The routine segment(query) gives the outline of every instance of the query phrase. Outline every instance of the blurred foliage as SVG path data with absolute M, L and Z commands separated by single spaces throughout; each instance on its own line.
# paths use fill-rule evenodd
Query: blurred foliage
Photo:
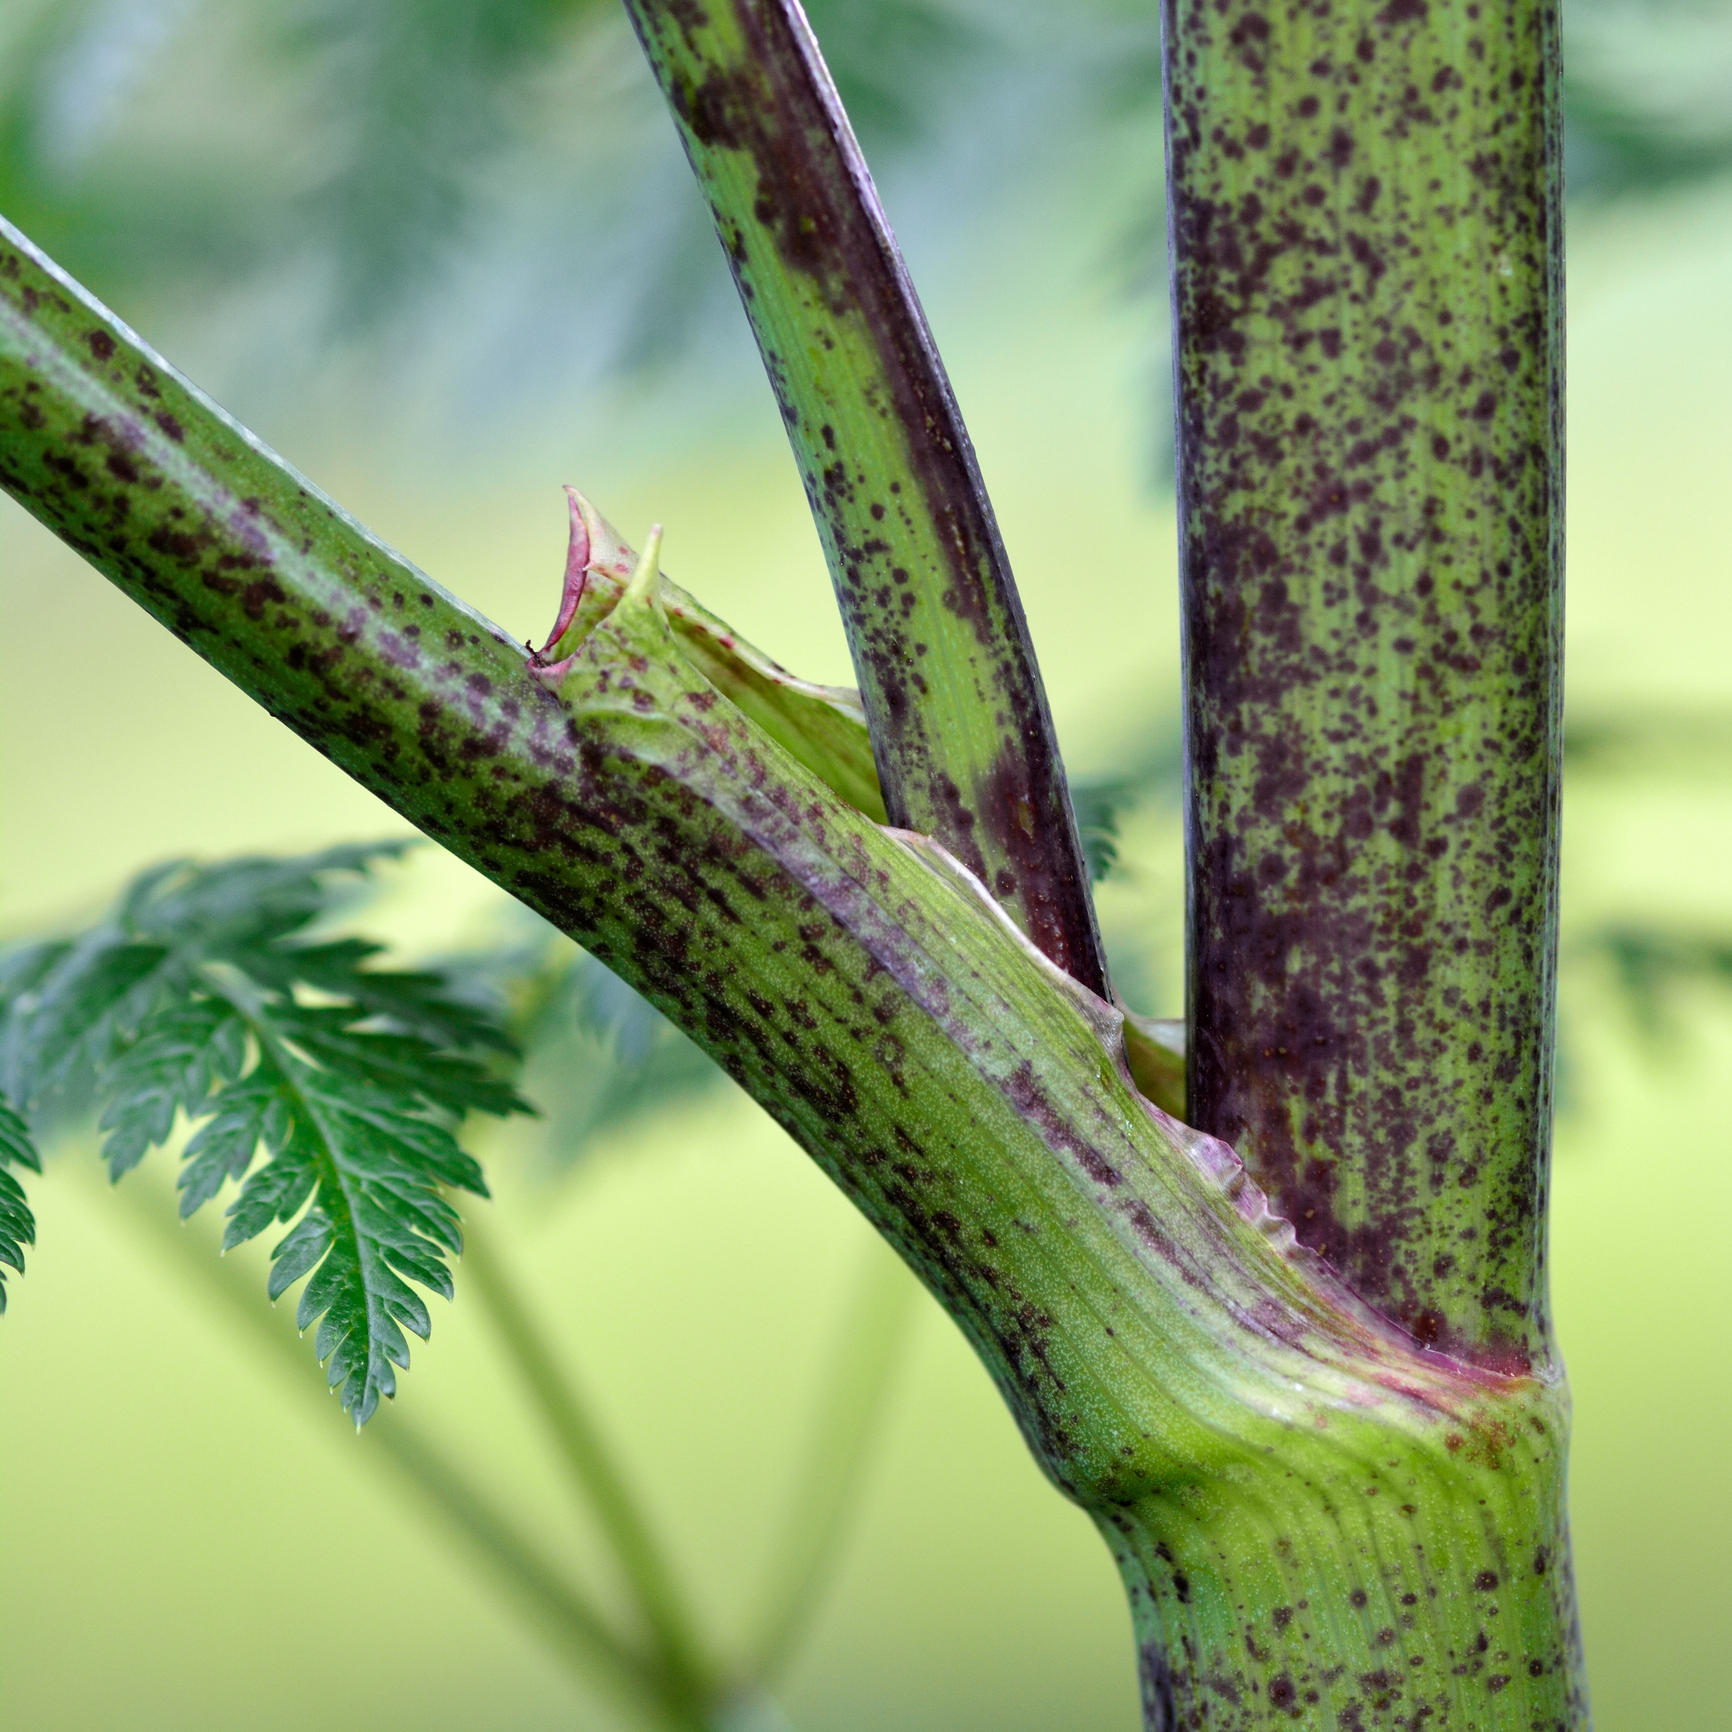
M 1680 989 L 1696 983 L 1732 993 L 1732 934 L 1724 932 L 1686 931 L 1655 928 L 1630 921 L 1602 925 L 1576 937 L 1569 948 L 1572 956 L 1599 960 L 1610 967 L 1621 1001 L 1641 1031 L 1658 1045 L 1677 1034 L 1676 1000 Z
M 550 1177 L 571 1169 L 607 1134 L 651 1115 L 686 1105 L 726 1080 L 706 1055 L 632 988 L 528 910 L 512 903 L 506 913 L 507 934 L 493 948 L 437 958 L 428 965 L 454 992 L 495 1018 L 522 1053 L 521 1084 L 542 1115 L 537 1143 L 541 1166 Z
M 1149 732 L 1152 746 L 1146 746 L 1131 767 L 1117 774 L 1073 780 L 1069 789 L 1092 883 L 1102 881 L 1118 868 L 1121 824 L 1129 811 L 1145 803 L 1177 804 L 1182 791 L 1183 758 L 1180 732 L 1175 723 Z
M 180 1213 L 188 1217 L 230 1181 L 245 1182 L 225 1236 L 225 1248 L 314 1206 L 276 1253 L 272 1299 L 335 1249 L 333 1270 L 316 1288 L 378 1262 L 370 1278 L 392 1288 L 393 1301 L 346 1321 L 401 1351 L 392 1317 L 426 1335 L 426 1310 L 399 1294 L 392 1269 L 450 1295 L 437 1247 L 457 1251 L 456 1218 L 437 1192 L 440 1184 L 483 1190 L 479 1170 L 451 1138 L 467 1113 L 530 1111 L 513 1084 L 522 1078 L 535 1094 L 544 1162 L 554 1173 L 571 1167 L 601 1134 L 690 1100 L 723 1080 L 715 1064 L 633 990 L 538 918 L 512 903 L 502 941 L 408 971 L 376 967 L 384 947 L 336 929 L 353 920 L 358 879 L 406 843 L 343 846 L 298 859 L 244 857 L 204 867 L 176 861 L 142 871 L 89 929 L 20 942 L 0 951 L 0 1261 L 19 1269 L 34 1226 L 10 1165 L 37 1169 L 32 1136 L 56 1142 L 99 1122 L 103 1158 L 115 1182 L 185 1124 Z M 248 1177 L 259 1148 L 271 1158 Z
M 1650 193 L 1732 171 L 1732 7 L 1723 0 L 1570 0 L 1566 7 L 1566 184 L 1573 195 L 1588 199 Z
M 356 350 L 466 373 L 466 396 L 498 411 L 523 391 L 664 367 L 702 337 L 742 341 L 723 261 L 619 6 L 607 0 L 16 0 L 0 10 L 0 210 L 111 303 L 242 304 L 282 364 Z M 1034 0 L 811 0 L 808 13 L 875 171 L 926 189 L 982 176 L 981 162 L 1025 160 L 1033 139 L 1094 133 L 1149 169 L 1100 188 L 1123 240 L 1094 265 L 1144 300 L 1159 355 L 1165 226 L 1153 133 L 1160 93 L 1158 7 L 1121 0 L 1078 0 L 1058 22 Z M 1592 201 L 1660 190 L 1732 171 L 1732 5 L 1726 0 L 1566 0 L 1567 170 L 1571 193 Z M 1157 428 L 1154 476 L 1171 477 L 1165 432 Z
M 20 1182 L 9 1169 L 16 1167 L 40 1173 L 40 1159 L 25 1123 L 0 1094 L 0 1263 L 22 1273 L 24 1268 L 23 1247 L 35 1242 L 35 1221 Z M 6 1309 L 5 1268 L 0 1268 L 0 1314 Z
M 1732 931 L 1623 916 L 1570 934 L 1562 948 L 1562 976 L 1566 984 L 1580 967 L 1603 969 L 1623 1010 L 1652 1048 L 1675 1047 L 1680 1030 L 1679 1006 L 1691 988 L 1732 994 Z M 1724 787 L 1732 773 L 1732 715 L 1720 710 L 1646 709 L 1591 715 L 1571 722 L 1565 733 L 1566 776 L 1638 779 L 1650 785 L 1662 780 L 1698 781 Z
M 0 12 L 0 211 L 106 298 L 126 304 L 164 284 L 181 294 L 292 285 L 298 338 L 310 347 L 412 332 L 441 296 L 463 307 L 477 259 L 494 277 L 564 278 L 564 302 L 543 317 L 607 327 L 602 346 L 613 364 L 639 365 L 677 347 L 726 273 L 620 8 L 610 0 L 246 0 L 17 0 Z M 986 55 L 987 31 L 943 0 L 812 0 L 811 19 L 823 36 L 837 83 L 875 159 L 929 142 L 938 99 Z M 602 254 L 613 283 L 585 282 Z
M 116 1182 L 185 1122 L 193 1128 L 182 1150 L 180 1215 L 187 1218 L 231 1181 L 240 1185 L 222 1242 L 228 1251 L 278 1223 L 291 1229 L 272 1250 L 271 1301 L 306 1276 L 296 1326 L 319 1324 L 315 1353 L 358 1426 L 396 1389 L 394 1368 L 409 1364 L 403 1328 L 425 1339 L 432 1323 L 411 1282 L 451 1298 L 447 1258 L 464 1247 L 447 1189 L 486 1194 L 480 1170 L 453 1135 L 467 1113 L 530 1110 L 494 1069 L 516 1049 L 498 1025 L 446 992 L 436 975 L 375 969 L 381 946 L 311 931 L 341 892 L 336 884 L 404 851 L 404 843 L 341 847 L 298 859 L 241 858 L 202 868 L 177 860 L 139 874 L 105 916 L 85 931 L 24 945 L 0 958 L 0 1037 L 4 1095 L 41 1123 L 76 1101 L 99 1106 L 103 1159 Z M 1 1246 L 17 1264 L 16 1231 Z M 28 1165 L 13 1136 L 9 1161 Z

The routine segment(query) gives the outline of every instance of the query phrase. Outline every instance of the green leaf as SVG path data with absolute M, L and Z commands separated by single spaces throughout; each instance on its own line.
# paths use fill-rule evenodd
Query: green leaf
M 727 1080 L 715 1063 L 636 991 L 587 954 L 577 950 L 549 990 L 527 1039 L 530 1087 L 546 1118 L 543 1142 L 553 1165 L 564 1168 L 579 1161 L 603 1134 L 709 1094 Z
M 254 947 L 301 932 L 317 918 L 331 914 L 340 902 L 328 880 L 334 874 L 364 875 L 379 861 L 399 858 L 417 843 L 412 837 L 370 843 L 340 845 L 303 857 L 240 857 L 203 868 L 182 861 L 143 873 L 123 896 L 117 913 L 119 923 L 132 934 L 166 943 L 193 943 L 207 952 Z
M 286 989 L 291 979 L 320 992 L 347 997 L 400 1028 L 437 1044 L 512 1052 L 512 1039 L 489 1014 L 461 998 L 453 996 L 450 977 L 437 972 L 391 972 L 371 970 L 364 965 L 383 953 L 383 947 L 360 938 L 344 938 L 324 944 L 297 946 L 278 971 L 272 972 L 269 958 L 256 976 Z
M 243 1019 L 221 1000 L 202 998 L 168 1006 L 148 1022 L 143 1033 L 109 1068 L 102 1079 L 110 1101 L 98 1124 L 107 1133 L 101 1151 L 113 1181 L 137 1164 L 149 1149 L 166 1141 L 178 1113 L 194 1114 L 202 1110 L 213 1084 L 238 1077 L 247 1052 L 247 1030 Z
M 18 946 L 0 953 L 0 1093 L 17 1102 L 26 1101 L 28 1079 L 32 1076 L 34 1048 L 29 1026 L 43 984 L 73 948 L 68 940 L 53 939 Z
M 525 1107 L 510 1085 L 491 1075 L 472 1059 L 439 1049 L 420 1035 L 385 1033 L 357 1026 L 357 1010 L 370 1018 L 370 1006 L 324 1006 L 305 1008 L 286 1001 L 272 1007 L 271 1019 L 276 1032 L 321 1066 L 339 1074 L 352 1074 L 399 1087 L 456 1116 L 473 1109 L 503 1115 Z
M 275 1221 L 290 1222 L 311 1197 L 306 1213 L 274 1249 L 269 1291 L 273 1300 L 310 1273 L 296 1316 L 300 1329 L 319 1321 L 316 1352 L 358 1426 L 372 1416 L 380 1397 L 396 1393 L 395 1368 L 409 1364 L 404 1328 L 426 1339 L 431 1325 L 425 1305 L 407 1284 L 410 1280 L 450 1298 L 453 1285 L 443 1255 L 462 1251 L 458 1215 L 440 1192 L 441 1183 L 487 1195 L 480 1169 L 443 1126 L 421 1115 L 421 1103 L 410 1090 L 375 1086 L 361 1074 L 314 1066 L 278 1048 L 262 1061 L 246 1100 L 260 1125 L 273 1103 L 287 1119 L 288 1133 L 271 1160 L 247 1181 L 231 1213 L 224 1248 L 243 1243 Z
M 112 930 L 97 930 L 75 946 L 40 987 L 39 1005 L 29 1029 L 34 1086 L 25 1099 L 28 1106 L 60 1089 L 90 1079 L 136 1031 L 179 973 L 173 951 L 163 945 L 131 942 Z
M 286 1143 L 291 1123 L 290 1111 L 268 1068 L 262 1067 L 223 1091 L 184 1150 L 180 1179 L 180 1214 L 184 1220 L 217 1193 L 225 1182 L 243 1180 L 260 1146 L 274 1157 Z M 250 1237 L 268 1225 L 276 1205 L 272 1207 L 244 1237 Z
M 4 1097 L 0 1095 L 0 1263 L 22 1274 L 24 1269 L 23 1246 L 35 1244 L 35 1222 L 21 1185 L 8 1169 L 16 1165 L 40 1174 L 40 1159 L 23 1120 Z M 0 1315 L 5 1312 L 7 1301 L 4 1268 L 0 1268 Z
M 301 1305 L 303 1325 L 321 1319 L 317 1351 L 357 1423 L 365 1422 L 408 1361 L 403 1329 L 426 1336 L 430 1319 L 408 1281 L 451 1296 L 445 1255 L 461 1248 L 456 1215 L 441 1187 L 487 1194 L 480 1170 L 452 1134 L 465 1113 L 532 1110 L 493 1067 L 516 1050 L 500 1021 L 433 974 L 372 969 L 381 947 L 360 938 L 307 939 L 308 928 L 338 907 L 355 877 L 408 842 L 342 847 L 297 859 L 241 858 L 206 867 L 175 861 L 136 877 L 104 920 L 78 937 L 27 947 L 0 957 L 0 1061 L 26 1103 L 85 1092 L 99 1102 L 104 1159 L 116 1180 L 186 1119 L 194 1124 L 179 1176 L 183 1219 L 233 1181 L 243 1183 L 224 1238 L 232 1246 L 307 1212 L 275 1251 L 271 1296 L 311 1274 Z M 0 1170 L 0 1254 L 17 1267 L 34 1227 L 15 1181 Z M 248 1178 L 261 1148 L 267 1161 Z

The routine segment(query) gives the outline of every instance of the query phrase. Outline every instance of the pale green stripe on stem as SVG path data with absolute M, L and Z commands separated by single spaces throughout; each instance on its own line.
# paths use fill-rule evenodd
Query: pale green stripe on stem
M 487 1319 L 552 1437 L 581 1504 L 593 1514 L 632 1590 L 671 1687 L 695 1709 L 706 1705 L 716 1685 L 694 1622 L 669 1562 L 624 1474 L 569 1373 L 562 1368 L 487 1233 L 466 1222 L 463 1269 L 483 1305 Z

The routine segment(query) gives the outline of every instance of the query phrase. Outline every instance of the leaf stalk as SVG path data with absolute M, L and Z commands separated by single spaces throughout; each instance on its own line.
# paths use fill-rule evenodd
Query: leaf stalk
M 671 1695 L 693 1710 L 701 1710 L 715 1699 L 717 1682 L 672 1567 L 624 1473 L 568 1371 L 562 1368 L 490 1236 L 466 1220 L 463 1268 L 491 1326 L 555 1444 L 574 1491 L 596 1519 L 632 1591 L 655 1648 L 658 1668 Z

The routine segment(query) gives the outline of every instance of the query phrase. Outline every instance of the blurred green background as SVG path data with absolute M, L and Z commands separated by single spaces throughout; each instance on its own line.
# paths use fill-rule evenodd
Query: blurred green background
M 0 12 L 0 205 L 191 375 L 406 555 L 523 638 L 552 622 L 564 552 L 563 481 L 579 483 L 630 537 L 663 521 L 669 569 L 744 633 L 809 678 L 851 677 L 815 537 L 770 399 L 654 94 L 611 7 L 548 0 L 8 2 Z M 1732 1602 L 1732 1373 L 1725 1329 L 1732 1211 L 1732 1007 L 1717 946 L 1732 930 L 1732 123 L 1732 10 L 1580 4 L 1571 15 L 1569 635 L 1562 1082 L 1553 1225 L 1555 1303 L 1577 1403 L 1571 1504 L 1597 1718 L 1613 1732 L 1724 1726 L 1723 1637 Z M 40 1242 L 0 1329 L 0 1692 L 7 1728 L 623 1726 L 332 1403 L 304 1344 L 299 1381 L 198 1280 L 211 1223 L 167 1231 L 171 1160 L 160 1153 L 116 1195 L 75 1141 L 34 1187 Z M 1073 774 L 1106 777 L 1162 753 L 1174 727 L 1178 665 L 1151 6 L 833 0 L 810 9 L 856 112 L 992 486 Z M 744 1631 L 871 1234 L 755 1106 L 722 1088 L 593 1139 L 561 1176 L 529 1125 L 475 1131 L 498 1200 L 477 1206 L 616 1436 L 719 1641 Z M 839 1564 L 778 1702 L 800 1729 L 1129 1728 L 1138 1720 L 1127 1615 L 1104 1547 L 1043 1482 L 957 1332 L 923 1301 L 903 1350 Z M 0 937 L 87 918 L 131 871 L 167 855 L 291 850 L 401 831 L 400 821 L 264 716 L 13 507 L 1 500 Z M 463 1293 L 462 1274 L 398 1401 L 606 1596 L 614 1585 Z M 1157 797 L 1129 812 L 1102 911 L 1137 1008 L 1179 1014 L 1181 863 L 1176 815 Z M 359 921 L 416 956 L 489 940 L 504 912 L 488 885 L 423 849 Z M 1658 959 L 1655 991 L 1633 997 L 1616 957 Z M 264 1313 L 260 1245 L 240 1255 Z

